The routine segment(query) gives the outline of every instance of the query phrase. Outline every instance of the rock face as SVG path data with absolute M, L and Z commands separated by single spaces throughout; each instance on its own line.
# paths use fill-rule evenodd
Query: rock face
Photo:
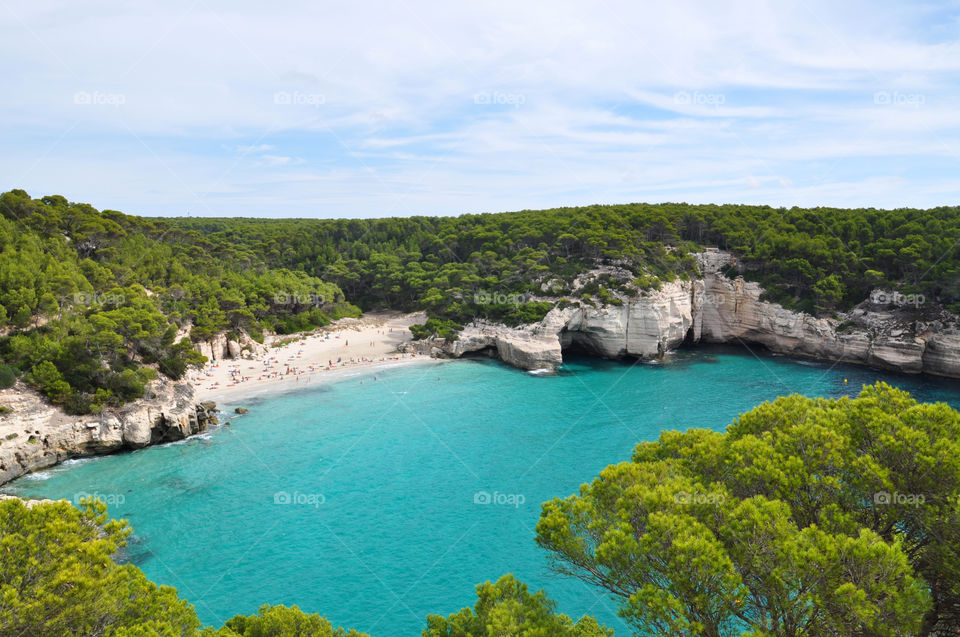
M 875 291 L 867 301 L 837 319 L 816 317 L 761 300 L 762 290 L 758 284 L 725 276 L 720 270 L 737 263 L 730 253 L 711 251 L 698 255 L 701 275 L 697 280 L 672 282 L 616 305 L 555 308 L 538 324 L 512 328 L 497 324 L 477 323 L 464 328 L 458 341 L 420 344 L 421 352 L 457 357 L 473 352 L 485 352 L 521 369 L 555 369 L 562 361 L 562 351 L 573 346 L 606 358 L 632 356 L 647 359 L 657 358 L 684 343 L 760 344 L 772 351 L 802 357 L 859 364 L 908 373 L 925 373 L 960 378 L 960 332 L 956 317 L 942 312 L 932 317 L 900 302 L 904 297 L 891 292 Z
M 201 341 L 195 344 L 195 349 L 211 361 L 216 361 L 231 358 L 251 357 L 260 355 L 266 352 L 265 346 L 255 341 L 245 333 L 241 333 L 239 340 L 229 339 L 226 334 L 220 334 L 205 341 Z
M 189 384 L 157 381 L 150 386 L 156 397 L 120 409 L 94 416 L 69 416 L 42 399 L 39 395 L 20 384 L 11 389 L 0 391 L 0 403 L 13 410 L 0 417 L 0 484 L 27 473 L 52 466 L 66 459 L 140 448 L 148 445 L 179 440 L 205 430 L 213 415 L 210 410 L 195 404 L 193 389 Z
M 478 323 L 465 327 L 457 341 L 442 344 L 436 352 L 458 358 L 470 352 L 486 352 L 522 369 L 554 369 L 562 363 L 562 351 L 574 346 L 606 358 L 629 356 L 655 358 L 680 345 L 696 327 L 692 300 L 696 282 L 676 282 L 665 284 L 662 290 L 617 306 L 555 308 L 540 323 L 512 328 L 490 323 Z M 421 347 L 421 351 L 428 353 L 437 348 Z

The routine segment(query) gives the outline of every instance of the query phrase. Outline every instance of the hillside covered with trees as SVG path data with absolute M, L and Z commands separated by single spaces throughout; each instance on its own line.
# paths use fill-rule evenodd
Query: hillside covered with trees
M 616 265 L 632 273 L 632 279 L 597 279 L 587 293 L 602 302 L 615 290 L 629 294 L 695 272 L 695 260 L 689 254 L 708 245 L 734 252 L 746 265 L 746 278 L 760 282 L 774 299 L 789 307 L 820 314 L 846 309 L 862 301 L 877 286 L 891 287 L 937 300 L 955 312 L 960 310 L 960 265 L 956 248 L 960 237 L 960 208 L 878 210 L 821 208 L 809 209 L 734 205 L 628 204 L 461 216 L 347 220 L 293 220 L 174 218 L 170 223 L 263 255 L 273 266 L 301 270 L 339 285 L 350 300 L 365 308 L 429 309 L 455 319 L 483 315 L 491 310 L 472 303 L 478 293 L 491 292 L 562 296 L 571 294 L 573 279 L 601 264 Z
M 200 359 L 190 344 L 219 333 L 244 331 L 261 340 L 264 330 L 290 334 L 370 309 L 427 310 L 430 318 L 414 335 L 454 337 L 462 325 L 479 317 L 514 325 L 539 321 L 555 304 L 617 304 L 668 281 L 696 274 L 695 252 L 710 244 L 734 251 L 745 265 L 745 276 L 763 283 L 771 298 L 791 308 L 827 315 L 862 301 L 873 287 L 883 286 L 921 295 L 954 311 L 960 311 L 960 264 L 954 252 L 960 237 L 960 209 L 902 210 L 779 209 L 737 205 L 637 204 L 472 215 L 351 220 L 142 218 L 71 202 L 57 195 L 33 199 L 21 189 L 0 194 L 0 388 L 22 378 L 72 413 L 96 412 L 140 397 L 158 373 L 176 379 Z
M 10 386 L 19 375 L 71 413 L 89 413 L 139 398 L 157 373 L 180 379 L 190 364 L 203 361 L 191 343 L 225 331 L 245 330 L 257 338 L 265 328 L 284 333 L 326 324 L 337 317 L 358 314 L 335 286 L 299 271 L 271 268 L 258 255 L 206 240 L 197 233 L 181 231 L 171 225 L 69 202 L 59 195 L 32 200 L 24 191 L 11 191 L 0 197 L 0 387 Z

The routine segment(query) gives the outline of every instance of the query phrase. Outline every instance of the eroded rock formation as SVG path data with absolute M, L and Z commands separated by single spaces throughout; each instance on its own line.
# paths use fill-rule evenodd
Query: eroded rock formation
M 702 275 L 695 280 L 673 282 L 617 305 L 555 308 L 538 324 L 512 328 L 501 325 L 480 323 L 465 327 L 457 341 L 432 343 L 424 351 L 455 357 L 478 351 L 488 352 L 521 369 L 553 369 L 562 362 L 562 351 L 574 345 L 608 359 L 628 356 L 655 359 L 684 343 L 760 344 L 775 352 L 803 357 L 860 364 L 908 373 L 925 373 L 960 378 L 960 335 L 955 316 L 929 311 L 921 313 L 889 303 L 877 303 L 877 293 L 850 312 L 835 318 L 817 318 L 761 299 L 763 290 L 755 283 L 726 277 L 721 270 L 735 261 L 729 253 L 714 251 L 698 255 Z
M 195 404 L 193 389 L 189 384 L 157 381 L 150 386 L 154 398 L 146 399 L 120 409 L 89 416 L 69 416 L 20 383 L 16 388 L 0 391 L 0 403 L 12 410 L 0 417 L 0 484 L 27 473 L 52 466 L 66 459 L 144 447 L 148 445 L 179 440 L 203 431 L 214 416 L 205 407 Z

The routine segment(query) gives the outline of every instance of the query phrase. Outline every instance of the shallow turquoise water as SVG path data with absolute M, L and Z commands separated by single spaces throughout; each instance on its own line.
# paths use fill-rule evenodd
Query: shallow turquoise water
M 559 610 L 576 617 L 589 612 L 627 636 L 611 601 L 582 583 L 553 576 L 533 538 L 541 501 L 571 494 L 608 464 L 628 459 L 636 441 L 655 439 L 662 429 L 719 428 L 762 401 L 793 392 L 824 397 L 858 393 L 860 385 L 886 379 L 926 401 L 944 400 L 960 408 L 960 383 L 755 355 L 738 348 L 717 348 L 677 352 L 660 366 L 574 358 L 558 376 L 534 376 L 491 361 L 461 361 L 376 372 L 376 382 L 368 375 L 263 400 L 247 400 L 248 416 L 231 416 L 232 425 L 188 441 L 109 457 L 74 462 L 12 483 L 3 490 L 21 495 L 72 498 L 79 492 L 99 494 L 110 502 L 112 515 L 129 519 L 136 533 L 126 555 L 153 580 L 177 587 L 207 623 L 218 625 L 236 613 L 253 613 L 261 603 L 285 603 L 325 614 L 331 621 L 382 637 L 418 636 L 428 613 L 448 614 L 474 602 L 474 584 L 511 572 L 559 601 Z M 476 493 L 488 492 L 495 503 L 475 504 Z

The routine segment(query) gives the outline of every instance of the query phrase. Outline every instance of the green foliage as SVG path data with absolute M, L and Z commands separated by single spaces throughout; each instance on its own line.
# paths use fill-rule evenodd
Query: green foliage
M 224 243 L 212 243 L 197 233 L 181 231 L 165 222 L 142 219 L 71 202 L 57 195 L 34 200 L 20 189 L 0 195 L 0 330 L 13 329 L 0 340 L 0 360 L 26 373 L 26 379 L 70 413 L 94 412 L 142 397 L 154 369 L 171 378 L 180 379 L 189 366 L 203 361 L 188 339 L 178 340 L 178 329 L 187 327 L 193 340 L 205 339 L 226 331 L 245 330 L 255 335 L 269 329 L 284 333 L 328 324 L 335 317 L 358 314 L 357 308 L 345 302 L 339 287 L 299 271 L 268 265 L 265 258 Z M 0 387 L 10 376 L 0 367 Z
M 0 362 L 0 389 L 5 389 L 13 387 L 16 381 L 17 375 L 15 368 Z
M 136 566 L 115 564 L 112 557 L 124 546 L 131 530 L 125 521 L 108 520 L 104 504 L 92 500 L 77 508 L 64 501 L 39 503 L 31 506 L 16 498 L 0 501 L 0 634 L 24 637 L 49 637 L 65 635 L 83 635 L 87 637 L 370 637 L 357 631 L 334 627 L 324 617 L 292 607 L 263 605 L 254 616 L 236 615 L 219 628 L 201 628 L 192 605 L 177 597 L 175 589 L 150 583 Z M 534 637 L 612 637 L 612 633 L 587 616 L 575 623 L 567 616 L 554 613 L 554 603 L 541 591 L 531 594 L 526 586 L 507 574 L 496 583 L 477 586 L 478 600 L 475 610 L 466 609 L 448 618 L 429 616 L 425 635 L 475 637 L 512 635 Z
M 419 340 L 430 337 L 436 337 L 446 339 L 457 339 L 457 332 L 463 327 L 450 320 L 444 320 L 436 318 L 430 318 L 423 324 L 419 324 L 411 325 L 409 328 L 415 340 Z
M 143 219 L 68 201 L 59 195 L 33 199 L 21 189 L 0 194 L 0 330 L 0 360 L 28 374 L 39 362 L 52 362 L 63 378 L 40 387 L 52 399 L 78 414 L 137 398 L 142 383 L 122 374 L 146 365 L 176 379 L 200 359 L 177 334 L 196 342 L 226 332 L 245 331 L 259 339 L 267 329 L 283 334 L 310 329 L 369 309 L 427 310 L 430 319 L 416 335 L 452 334 L 476 318 L 516 325 L 540 322 L 553 305 L 552 299 L 565 294 L 587 306 L 616 305 L 664 282 L 689 278 L 697 271 L 693 252 L 710 243 L 737 253 L 746 277 L 761 282 L 771 299 L 796 309 L 829 314 L 863 301 L 871 288 L 881 285 L 924 296 L 952 310 L 960 309 L 960 266 L 951 249 L 960 239 L 960 208 L 878 210 L 788 209 L 738 205 L 636 204 L 440 217 L 320 220 L 217 219 L 195 218 Z
M 340 628 L 334 629 L 329 621 L 317 614 L 306 614 L 296 606 L 290 607 L 263 605 L 256 615 L 246 616 L 238 615 L 227 621 L 224 627 L 215 633 L 214 637 L 370 637 L 364 633 Z
M 873 286 L 886 285 L 939 300 L 945 305 L 960 304 L 960 265 L 950 249 L 960 238 L 960 208 L 876 210 L 819 208 L 809 209 L 735 205 L 631 204 L 433 218 L 425 217 L 355 220 L 172 219 L 172 226 L 266 258 L 271 267 L 295 268 L 339 285 L 349 299 L 364 308 L 427 309 L 435 316 L 464 323 L 474 318 L 495 318 L 493 304 L 475 302 L 478 295 L 491 294 L 572 294 L 574 290 L 557 289 L 599 265 L 615 265 L 633 274 L 622 291 L 657 288 L 665 281 L 688 277 L 696 268 L 690 253 L 707 244 L 734 251 L 746 266 L 745 277 L 761 282 L 775 300 L 799 309 L 830 312 L 862 301 Z
M 42 503 L 30 508 L 18 499 L 0 500 L 0 634 L 27 637 L 46 637 L 55 635 L 116 636 L 148 635 L 139 626 L 149 623 L 157 627 L 160 635 L 192 636 L 199 626 L 192 606 L 178 598 L 173 588 L 157 586 L 148 581 L 140 570 L 131 565 L 119 566 L 110 557 L 125 543 L 129 530 L 124 522 L 108 521 L 102 504 L 88 503 L 82 511 L 65 502 Z
M 671 245 L 693 246 L 679 239 L 660 216 L 638 218 L 633 226 L 625 217 L 629 207 L 594 207 L 430 218 L 426 217 L 355 220 L 171 219 L 176 228 L 202 235 L 209 241 L 227 243 L 255 254 L 266 255 L 270 266 L 295 268 L 338 285 L 348 299 L 365 309 L 429 310 L 431 317 L 462 325 L 479 318 L 515 325 L 540 321 L 553 303 L 536 299 L 550 282 L 560 287 L 603 262 L 620 263 L 630 271 L 670 280 L 693 269 L 694 263 L 683 251 L 668 250 Z
M 692 206 L 664 204 L 678 224 L 677 228 L 682 237 L 732 250 L 747 266 L 745 276 L 761 283 L 772 298 L 788 306 L 811 311 L 828 311 L 847 308 L 865 299 L 871 288 L 883 285 L 903 289 L 905 293 L 923 294 L 928 300 L 938 299 L 945 307 L 960 302 L 960 265 L 950 247 L 960 238 L 960 207 L 939 207 L 927 210 L 909 209 L 884 210 L 868 209 L 802 208 L 776 209 L 765 206 Z
M 502 636 L 545 637 L 612 637 L 613 631 L 599 625 L 595 618 L 587 616 L 575 623 L 566 615 L 555 613 L 555 603 L 548 599 L 544 590 L 530 593 L 527 586 L 509 574 L 503 576 L 495 584 L 488 582 L 477 586 L 477 603 L 473 609 L 466 608 L 447 617 L 432 615 L 427 617 L 427 629 L 422 632 L 423 637 L 498 637 Z
M 865 389 L 857 399 L 828 400 L 791 396 L 762 405 L 737 419 L 724 434 L 703 430 L 662 433 L 659 442 L 639 444 L 632 461 L 609 467 L 577 496 L 546 502 L 537 528 L 539 544 L 550 551 L 558 570 L 604 588 L 620 601 L 620 614 L 643 634 L 782 635 L 910 635 L 955 632 L 960 626 L 960 462 L 960 415 L 945 404 L 919 405 L 907 394 L 882 383 Z

